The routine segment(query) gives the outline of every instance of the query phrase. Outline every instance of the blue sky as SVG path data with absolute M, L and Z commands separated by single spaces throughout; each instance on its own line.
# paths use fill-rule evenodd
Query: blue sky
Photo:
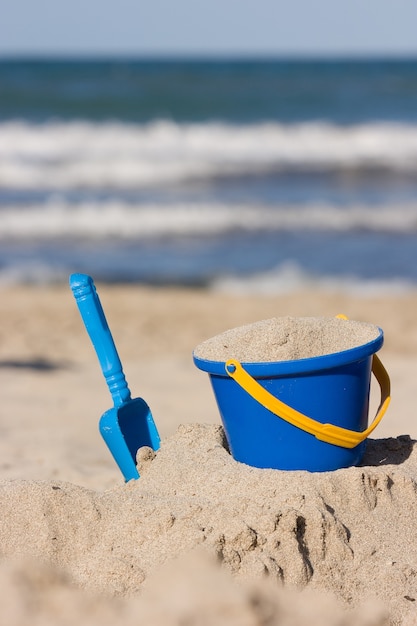
M 417 0 L 294 0 L 154 0 L 16 0 L 0 0 L 0 55 L 21 54 L 37 54 L 60 55 L 64 54 L 193 55 L 296 55 L 300 54 L 331 55 L 417 54 Z

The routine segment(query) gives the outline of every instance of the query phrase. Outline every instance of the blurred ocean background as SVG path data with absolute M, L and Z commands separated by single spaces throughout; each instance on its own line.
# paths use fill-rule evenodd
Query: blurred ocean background
M 372 294 L 379 290 L 403 290 L 417 285 L 417 60 L 215 60 L 0 60 L 0 284 L 66 281 L 71 271 L 89 272 L 96 280 L 192 285 L 231 290 L 272 293 L 299 287 L 321 287 L 349 289 Z

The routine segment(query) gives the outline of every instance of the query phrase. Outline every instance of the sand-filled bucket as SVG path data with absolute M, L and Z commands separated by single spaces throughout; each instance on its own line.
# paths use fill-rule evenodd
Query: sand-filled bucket
M 194 351 L 193 356 L 196 366 L 209 374 L 232 456 L 236 460 L 255 467 L 291 470 L 327 471 L 355 465 L 362 460 L 367 438 L 381 420 L 389 403 L 390 385 L 388 374 L 376 354 L 383 344 L 383 330 L 371 324 L 340 318 L 275 318 L 229 330 L 200 344 Z M 381 387 L 381 402 L 372 424 L 368 427 L 369 396 L 372 371 Z

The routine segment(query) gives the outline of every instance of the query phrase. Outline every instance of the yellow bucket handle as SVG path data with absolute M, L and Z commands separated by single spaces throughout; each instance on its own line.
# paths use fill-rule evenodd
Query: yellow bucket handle
M 262 405 L 276 415 L 291 424 L 313 435 L 318 439 L 327 443 L 347 448 L 354 448 L 368 437 L 381 421 L 390 403 L 390 378 L 380 359 L 374 353 L 372 363 L 372 371 L 378 381 L 381 391 L 381 401 L 376 415 L 371 425 L 363 432 L 354 431 L 328 423 L 324 424 L 317 421 L 292 408 L 271 394 L 254 379 L 242 366 L 238 360 L 230 359 L 226 362 L 225 367 L 227 374 L 232 378 L 248 393 Z

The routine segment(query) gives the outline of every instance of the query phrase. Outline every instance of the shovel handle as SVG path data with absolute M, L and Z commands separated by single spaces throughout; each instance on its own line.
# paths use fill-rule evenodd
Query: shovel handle
M 117 408 L 132 398 L 123 371 L 121 362 L 98 295 L 92 278 L 88 275 L 77 273 L 70 276 L 69 283 L 86 329 L 97 355 L 105 379 L 113 399 L 114 405 Z

